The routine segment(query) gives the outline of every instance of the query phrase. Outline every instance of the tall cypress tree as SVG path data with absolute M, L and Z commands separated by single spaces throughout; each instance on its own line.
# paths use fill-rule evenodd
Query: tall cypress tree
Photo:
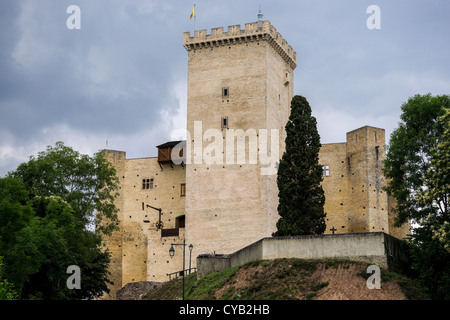
M 288 236 L 299 235 L 322 234 L 326 228 L 324 207 L 325 197 L 321 182 L 323 178 L 323 170 L 318 161 L 321 146 L 315 117 L 312 116 L 310 106 L 306 98 L 299 96 L 294 96 L 291 103 L 291 112 L 289 120 L 286 125 L 286 148 L 279 165 L 277 180 L 279 191 L 279 200 L 278 211 L 280 218 L 277 224 L 277 231 L 272 236 Z

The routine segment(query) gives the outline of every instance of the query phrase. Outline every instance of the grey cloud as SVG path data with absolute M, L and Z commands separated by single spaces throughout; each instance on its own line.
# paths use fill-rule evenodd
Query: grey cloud
M 193 4 L 180 0 L 167 1 L 157 0 L 43 0 L 37 1 L 21 0 L 17 1 L 1 1 L 0 7 L 0 175 L 14 167 L 14 163 L 58 140 L 71 141 L 75 149 L 96 151 L 109 135 L 110 146 L 127 151 L 130 156 L 141 157 L 154 155 L 154 146 L 164 142 L 179 123 L 184 100 L 180 98 L 179 84 L 187 81 L 187 54 L 182 46 L 183 32 L 193 30 L 193 22 L 188 19 Z M 232 0 L 222 2 L 197 0 L 196 29 L 208 29 L 256 21 L 256 16 L 261 3 L 265 19 L 269 20 L 298 53 L 299 66 L 295 72 L 295 94 L 304 95 L 311 104 L 325 142 L 341 141 L 347 131 L 360 124 L 383 126 L 390 133 L 398 121 L 401 103 L 416 93 L 444 94 L 450 82 L 450 45 L 448 40 L 450 5 L 446 0 L 433 1 L 379 0 L 304 1 Z M 371 31 L 366 28 L 366 8 L 372 4 L 380 5 L 382 12 L 382 29 Z M 81 30 L 67 30 L 66 25 L 66 8 L 73 3 L 79 5 L 82 11 Z M 337 118 L 334 124 L 330 114 Z

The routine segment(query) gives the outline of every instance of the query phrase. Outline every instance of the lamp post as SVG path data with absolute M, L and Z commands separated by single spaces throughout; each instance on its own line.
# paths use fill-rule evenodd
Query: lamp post
M 171 248 L 169 250 L 169 254 L 171 258 L 173 258 L 175 254 L 175 251 L 174 246 L 183 246 L 183 287 L 182 298 L 184 301 L 185 291 L 185 248 L 186 246 L 185 239 L 184 239 L 182 244 L 171 244 Z M 192 252 L 193 247 L 192 243 L 189 247 L 190 252 Z
M 189 276 L 191 273 L 191 256 L 193 248 L 193 246 L 191 243 L 189 246 L 190 255 L 189 262 Z

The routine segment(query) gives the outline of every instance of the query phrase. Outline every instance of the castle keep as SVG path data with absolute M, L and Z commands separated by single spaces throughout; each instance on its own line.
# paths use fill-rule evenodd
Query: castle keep
M 221 28 L 195 31 L 193 36 L 188 32 L 184 34 L 184 46 L 188 54 L 187 141 L 173 141 L 158 146 L 158 158 L 127 159 L 124 151 L 103 150 L 104 155 L 115 166 L 120 182 L 120 195 L 115 205 L 119 208 L 120 229 L 103 243 L 112 253 L 110 272 L 113 283 L 110 298 L 115 298 L 115 292 L 128 283 L 142 281 L 168 281 L 168 275 L 182 270 L 182 246 L 175 247 L 176 253 L 172 259 L 169 255 L 170 244 L 186 242 L 186 268 L 195 267 L 196 256 L 205 252 L 231 253 L 272 234 L 276 230 L 278 197 L 275 168 L 285 149 L 285 125 L 289 117 L 291 100 L 293 96 L 293 76 L 297 63 L 297 54 L 267 20 L 246 24 L 244 28 L 238 25 L 228 27 L 227 33 Z M 393 228 L 392 203 L 383 190 L 385 182 L 381 169 L 385 154 L 385 129 L 366 126 L 347 133 L 346 143 L 323 144 L 320 154 L 320 162 L 324 170 L 323 186 L 326 199 L 327 233 L 383 232 L 402 239 L 407 234 L 407 228 Z M 188 247 L 191 243 L 194 247 L 191 253 Z

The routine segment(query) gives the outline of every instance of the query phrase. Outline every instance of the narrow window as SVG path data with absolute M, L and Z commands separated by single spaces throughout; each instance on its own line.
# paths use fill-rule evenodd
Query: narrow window
M 286 70 L 285 73 L 285 77 L 284 84 L 286 87 L 289 83 L 290 76 L 290 72 Z
M 374 133 L 375 142 L 378 142 L 378 138 L 377 133 L 375 130 Z
M 187 184 L 183 183 L 182 182 L 180 190 L 180 194 L 181 196 L 185 196 L 186 194 L 186 185 Z
M 185 228 L 185 215 L 177 217 L 175 223 L 176 229 L 183 228 Z
M 228 117 L 222 117 L 221 120 L 221 128 L 228 128 Z
M 143 189 L 153 189 L 154 185 L 154 179 L 143 179 L 142 188 Z
M 222 90 L 222 97 L 224 98 L 228 98 L 229 96 L 229 88 L 227 87 L 223 87 Z
M 376 153 L 376 160 L 379 160 L 379 146 L 377 146 L 375 147 Z
M 330 170 L 328 165 L 326 166 L 322 166 L 323 170 L 323 176 L 327 176 L 326 177 L 330 176 Z

